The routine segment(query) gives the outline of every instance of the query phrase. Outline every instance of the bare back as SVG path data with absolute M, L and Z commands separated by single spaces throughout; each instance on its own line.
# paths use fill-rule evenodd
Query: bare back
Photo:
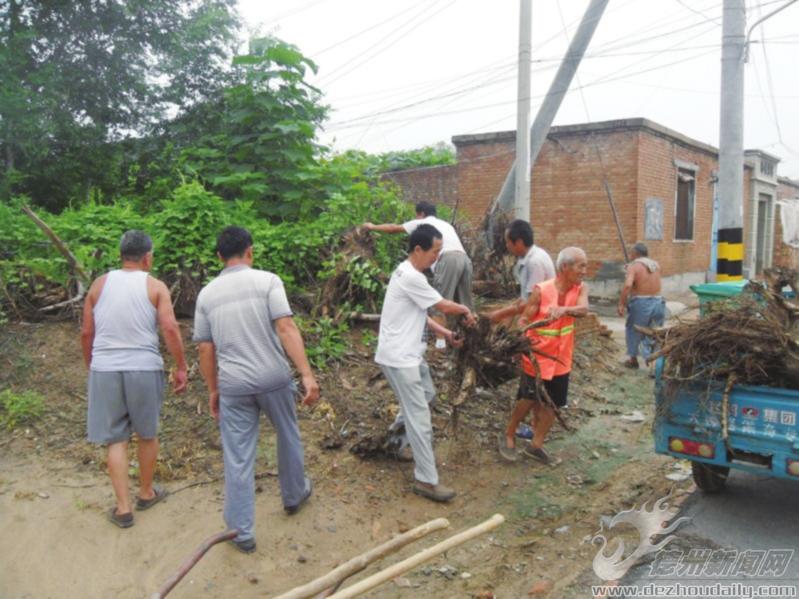
M 629 263 L 627 275 L 628 280 L 632 279 L 632 287 L 631 296 L 657 296 L 661 294 L 661 278 L 660 269 L 651 272 L 645 265 L 639 262 Z

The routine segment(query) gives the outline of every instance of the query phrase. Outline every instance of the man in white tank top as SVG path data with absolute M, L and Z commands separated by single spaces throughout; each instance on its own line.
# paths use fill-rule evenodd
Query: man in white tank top
M 122 236 L 120 244 L 122 267 L 97 278 L 91 286 L 84 304 L 81 342 L 85 363 L 89 369 L 87 430 L 89 442 L 107 445 L 107 464 L 117 503 L 108 513 L 109 521 L 123 529 L 133 525 L 132 507 L 128 487 L 128 444 L 132 431 L 137 434 L 140 490 L 136 502 L 137 510 L 147 510 L 166 496 L 166 490 L 152 483 L 159 447 L 157 434 L 160 409 L 163 402 L 164 374 L 157 329 L 160 325 L 166 345 L 175 362 L 173 374 L 174 392 L 179 393 L 185 390 L 187 383 L 187 368 L 180 330 L 174 314 L 169 291 L 164 283 L 148 275 L 153 259 L 151 238 L 143 232 L 132 230 Z

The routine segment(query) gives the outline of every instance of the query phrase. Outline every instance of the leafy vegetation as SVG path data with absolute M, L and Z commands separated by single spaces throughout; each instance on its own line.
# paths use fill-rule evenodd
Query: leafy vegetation
M 452 148 L 441 146 L 374 156 L 354 151 L 335 156 L 317 142 L 317 132 L 326 115 L 319 91 L 307 83 L 306 76 L 317 68 L 298 48 L 272 37 L 251 40 L 245 55 L 233 56 L 237 24 L 233 0 L 159 0 L 141 5 L 99 2 L 27 4 L 14 0 L 0 19 L 0 99 L 0 152 L 5 167 L 0 175 L 0 322 L 8 317 L 38 319 L 41 307 L 59 305 L 79 295 L 80 286 L 67 262 L 20 209 L 29 204 L 67 246 L 92 278 L 118 265 L 118 243 L 123 231 L 135 228 L 150 232 L 155 242 L 154 273 L 171 287 L 178 314 L 190 315 L 198 290 L 219 271 L 214 239 L 225 225 L 245 226 L 253 233 L 255 265 L 280 275 L 290 293 L 298 294 L 344 272 L 352 298 L 342 309 L 376 311 L 383 296 L 385 277 L 402 257 L 404 237 L 376 234 L 373 253 L 353 259 L 339 251 L 343 234 L 362 222 L 401 222 L 413 216 L 413 210 L 379 174 L 388 170 L 453 162 Z M 314 359 L 321 363 L 338 352 L 338 322 L 316 321 L 310 331 L 322 340 L 323 349 Z
M 349 329 L 345 322 L 338 323 L 328 317 L 323 317 L 316 319 L 309 319 L 298 317 L 297 321 L 306 343 L 306 352 L 309 360 L 314 368 L 322 370 L 339 360 L 344 354 L 348 347 L 345 336 Z
M 228 84 L 230 65 L 239 25 L 233 0 L 160 0 L 133 3 L 86 0 L 79 2 L 28 2 L 9 0 L 0 11 L 0 149 L 4 168 L 0 172 L 0 198 L 25 193 L 39 205 L 58 211 L 75 199 L 87 200 L 97 191 L 104 197 L 115 196 L 124 180 L 125 154 L 131 144 L 117 143 L 134 132 L 140 135 L 161 123 L 169 112 L 204 101 Z
M 15 392 L 9 389 L 0 392 L 0 425 L 4 426 L 8 429 L 13 429 L 22 424 L 30 423 L 42 415 L 44 408 L 44 398 L 38 393 L 31 391 Z

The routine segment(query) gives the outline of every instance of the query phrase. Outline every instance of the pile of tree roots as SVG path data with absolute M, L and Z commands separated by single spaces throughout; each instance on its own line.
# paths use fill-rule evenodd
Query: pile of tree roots
M 753 282 L 745 287 L 741 295 L 706 305 L 706 314 L 699 320 L 658 330 L 640 329 L 655 339 L 660 348 L 648 360 L 654 360 L 661 356 L 666 356 L 664 378 L 678 383 L 695 381 L 699 382 L 726 381 L 728 387 L 737 384 L 763 385 L 799 389 L 799 305 L 784 297 L 781 292 L 782 284 L 771 286 Z
M 375 253 L 375 241 L 369 232 L 356 227 L 343 235 L 341 244 L 336 251 L 332 275 L 326 279 L 319 290 L 316 304 L 318 312 L 321 316 L 329 316 L 337 321 L 356 306 L 361 306 L 366 312 L 376 312 L 380 310 L 376 302 L 378 288 L 385 286 L 388 282 L 385 273 L 375 274 L 369 268 Z M 381 280 L 372 281 L 374 289 L 364 288 L 363 280 L 368 280 L 373 274 Z M 359 284 L 354 279 L 361 273 Z

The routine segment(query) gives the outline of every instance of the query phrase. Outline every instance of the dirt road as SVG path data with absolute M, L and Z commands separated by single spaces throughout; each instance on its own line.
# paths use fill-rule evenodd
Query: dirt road
M 612 368 L 621 356 L 604 354 L 585 365 L 567 414 L 572 433 L 556 428 L 548 446 L 563 461 L 555 467 L 532 462 L 502 463 L 496 451 L 496 433 L 501 429 L 512 388 L 483 392 L 489 399 L 471 406 L 454 431 L 444 400 L 434 417 L 441 478 L 460 492 L 451 505 L 437 505 L 411 494 L 412 466 L 383 458 L 363 460 L 343 448 L 322 450 L 330 415 L 304 413 L 301 419 L 309 473 L 316 483 L 314 498 L 296 517 L 282 513 L 275 476 L 273 431 L 264 426 L 256 471 L 261 473 L 256 509 L 258 551 L 244 556 L 228 546 L 215 546 L 169 597 L 269 597 L 327 572 L 337 564 L 408 529 L 436 517 L 447 516 L 453 529 L 431 536 L 367 571 L 371 572 L 499 512 L 509 519 L 502 527 L 376 590 L 373 597 L 521 597 L 538 584 L 556 598 L 584 588 L 596 548 L 582 541 L 597 530 L 599 517 L 665 495 L 672 483 L 664 478 L 672 463 L 651 452 L 651 381 L 645 374 Z M 0 596 L 11 599 L 49 597 L 143 597 L 156 590 L 203 539 L 222 530 L 221 462 L 217 436 L 208 415 L 194 411 L 203 394 L 196 382 L 189 398 L 170 398 L 165 409 L 162 458 L 158 476 L 174 494 L 150 511 L 137 515 L 135 527 L 121 531 L 103 519 L 114 500 L 102 467 L 102 452 L 83 442 L 83 370 L 75 347 L 76 329 L 72 323 L 11 328 L 0 341 L 4 348 L 3 387 L 36 389 L 47 397 L 49 411 L 38 424 L 0 435 L 0 577 Z M 321 379 L 326 400 L 337 415 L 336 427 L 356 409 L 365 422 L 377 416 L 366 409 L 391 396 L 369 380 L 373 365 L 352 363 L 327 370 Z

